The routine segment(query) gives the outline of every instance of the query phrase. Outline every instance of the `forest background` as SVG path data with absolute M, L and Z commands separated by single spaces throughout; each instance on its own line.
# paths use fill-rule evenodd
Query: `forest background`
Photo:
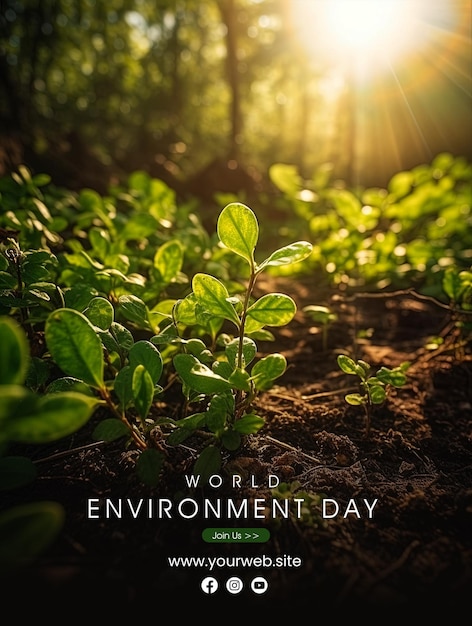
M 182 192 L 212 199 L 214 192 L 256 193 L 267 188 L 268 171 L 273 162 L 290 163 L 307 179 L 320 169 L 352 186 L 385 186 L 394 173 L 430 161 L 440 152 L 472 157 L 471 72 L 471 4 L 470 0 L 398 1 L 395 15 L 389 16 L 391 2 L 382 2 L 384 23 L 374 20 L 373 10 L 364 14 L 366 2 L 311 0 L 223 0 L 206 2 L 154 0 L 2 0 L 0 20 L 0 176 L 24 163 L 35 172 L 47 172 L 55 183 L 71 188 L 91 187 L 105 194 L 109 185 L 133 171 L 144 170 Z M 357 16 L 349 25 L 345 13 L 357 3 Z

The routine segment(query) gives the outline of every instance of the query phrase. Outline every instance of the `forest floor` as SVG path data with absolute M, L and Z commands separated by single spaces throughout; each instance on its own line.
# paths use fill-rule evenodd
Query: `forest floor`
M 195 608 L 202 605 L 206 615 L 217 607 L 272 607 L 276 613 L 289 606 L 294 618 L 301 606 L 314 617 L 329 609 L 331 616 L 372 614 L 379 610 L 406 616 L 412 608 L 421 609 L 423 617 L 442 614 L 453 617 L 462 605 L 470 609 L 472 586 L 472 359 L 470 345 L 462 345 L 446 308 L 409 292 L 317 300 L 315 287 L 306 280 L 278 279 L 280 289 L 294 298 L 299 309 L 292 323 L 276 332 L 277 344 L 259 345 L 260 351 L 282 351 L 290 365 L 275 387 L 256 398 L 256 412 L 267 420 L 262 430 L 225 461 L 225 471 L 243 475 L 242 487 L 236 490 L 237 498 L 271 498 L 267 478 L 270 474 L 315 498 L 309 518 L 242 520 L 127 518 L 89 519 L 86 503 L 90 498 L 172 499 L 186 490 L 183 477 L 191 473 L 196 453 L 191 443 L 171 449 L 158 487 L 144 487 L 131 469 L 133 453 L 119 443 L 92 443 L 89 426 L 67 439 L 35 453 L 39 474 L 34 486 L 20 490 L 15 500 L 47 499 L 59 501 L 66 511 L 65 527 L 52 547 L 29 567 L 11 576 L 3 589 L 7 595 L 17 588 L 27 589 L 35 608 L 42 602 L 70 601 L 76 611 L 87 601 L 111 608 L 154 611 L 157 619 L 163 606 L 172 606 L 175 616 L 186 608 L 196 617 Z M 344 394 L 359 390 L 354 377 L 341 372 L 335 359 L 339 353 L 368 361 L 374 368 L 410 362 L 407 384 L 391 393 L 385 404 L 376 408 L 368 437 L 363 408 L 346 404 Z M 168 556 L 257 556 L 300 557 L 300 567 L 235 568 L 169 567 Z M 205 527 L 266 527 L 271 535 L 268 543 L 206 543 L 200 534 Z M 329 330 L 325 350 L 320 333 L 301 310 L 307 304 L 329 304 L 339 316 Z M 221 489 L 196 489 L 191 497 L 234 498 L 236 493 L 227 479 Z M 322 518 L 319 495 L 337 501 L 339 515 Z M 214 598 L 201 592 L 200 581 L 213 574 L 221 586 Z M 255 575 L 263 575 L 270 585 L 263 595 L 252 594 L 248 585 Z M 223 589 L 227 577 L 240 576 L 246 588 L 235 596 Z M 436 350 L 429 349 L 430 338 L 443 334 L 444 342 Z M 375 504 L 370 519 L 365 503 Z M 248 479 L 256 477 L 257 487 Z

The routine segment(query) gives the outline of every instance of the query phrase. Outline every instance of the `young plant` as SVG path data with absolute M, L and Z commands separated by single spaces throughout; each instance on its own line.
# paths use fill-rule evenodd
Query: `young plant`
M 192 279 L 192 292 L 184 299 L 178 302 L 174 310 L 175 326 L 191 326 L 196 324 L 211 329 L 212 341 L 225 323 L 235 328 L 235 335 L 221 334 L 224 351 L 216 356 L 202 341 L 175 339 L 181 343 L 182 351 L 173 358 L 174 367 L 182 382 L 182 387 L 188 402 L 197 401 L 205 404 L 204 410 L 184 417 L 176 423 L 178 430 L 169 437 L 171 442 L 179 442 L 197 429 L 205 427 L 212 433 L 211 444 L 204 449 L 197 461 L 195 471 L 204 475 L 218 471 L 221 463 L 221 448 L 236 450 L 240 445 L 243 436 L 255 433 L 263 426 L 264 419 L 252 412 L 251 406 L 257 393 L 270 388 L 286 369 L 286 358 L 277 351 L 254 362 L 257 352 L 256 339 L 261 336 L 265 327 L 280 327 L 290 322 L 295 315 L 296 305 L 292 298 L 283 293 L 268 293 L 255 300 L 253 293 L 257 278 L 266 268 L 299 262 L 309 256 L 313 246 L 305 241 L 298 241 L 275 251 L 259 264 L 254 258 L 259 236 L 258 220 L 252 210 L 244 204 L 236 202 L 227 205 L 220 214 L 217 223 L 217 233 L 220 243 L 244 261 L 248 271 L 247 286 L 242 293 L 232 296 L 222 282 L 210 274 L 198 273 Z
M 328 337 L 328 330 L 332 323 L 338 319 L 337 314 L 327 307 L 319 305 L 307 305 L 301 310 L 310 317 L 315 324 L 321 326 L 322 342 L 322 347 L 323 351 L 327 351 Z
M 100 422 L 94 432 L 95 438 L 110 441 L 124 436 L 141 451 L 137 464 L 137 471 L 143 481 L 152 484 L 157 480 L 164 457 L 163 453 L 151 445 L 148 435 L 152 425 L 148 420 L 155 396 L 163 390 L 158 383 L 163 367 L 162 358 L 157 348 L 150 341 L 144 340 L 135 341 L 130 331 L 114 320 L 114 309 L 109 301 L 100 296 L 92 299 L 83 313 L 69 308 L 58 309 L 49 315 L 45 327 L 45 335 L 47 346 L 54 363 L 65 374 L 51 383 L 54 391 L 69 388 L 78 389 L 85 399 L 89 395 L 98 399 L 100 404 L 108 408 L 110 416 Z
M 466 343 L 472 332 L 472 267 L 467 270 L 460 270 L 455 267 L 450 267 L 445 272 L 442 283 L 442 287 L 450 301 L 452 322 L 457 329 L 461 340 L 456 347 L 458 354 L 460 354 L 460 350 Z
M 403 386 L 407 381 L 406 372 L 410 364 L 406 361 L 396 368 L 390 369 L 386 367 L 382 367 L 374 374 L 370 374 L 371 366 L 363 360 L 355 360 L 345 355 L 338 355 L 337 362 L 342 371 L 347 374 L 357 376 L 360 382 L 361 393 L 352 393 L 345 396 L 346 402 L 351 405 L 364 407 L 366 419 L 366 429 L 365 434 L 367 438 L 370 433 L 371 422 L 374 406 L 384 404 L 392 387 L 398 388 Z

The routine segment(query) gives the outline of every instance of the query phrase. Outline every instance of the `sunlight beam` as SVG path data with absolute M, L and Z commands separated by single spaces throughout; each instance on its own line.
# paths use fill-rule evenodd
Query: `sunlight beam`
M 410 53 L 420 50 L 431 37 L 434 29 L 440 24 L 449 24 L 453 19 L 453 6 L 446 0 L 369 0 L 292 0 L 292 18 L 300 43 L 314 60 L 328 59 L 330 62 L 350 64 L 360 62 L 367 71 L 374 73 Z

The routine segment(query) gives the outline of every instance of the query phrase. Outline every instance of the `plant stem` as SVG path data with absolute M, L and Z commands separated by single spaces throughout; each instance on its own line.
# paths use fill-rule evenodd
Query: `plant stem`
M 256 274 L 252 266 L 248 286 L 246 292 L 241 315 L 239 329 L 238 363 L 237 361 L 238 368 L 243 369 L 243 351 L 244 337 L 246 317 L 250 299 L 255 284 L 256 278 Z
M 100 393 L 109 408 L 116 417 L 125 424 L 125 426 L 129 429 L 131 436 L 138 447 L 142 450 L 146 449 L 147 445 L 141 435 L 137 432 L 129 421 L 124 413 L 120 413 L 114 403 L 109 393 L 108 389 L 104 387 L 105 388 L 100 389 Z

